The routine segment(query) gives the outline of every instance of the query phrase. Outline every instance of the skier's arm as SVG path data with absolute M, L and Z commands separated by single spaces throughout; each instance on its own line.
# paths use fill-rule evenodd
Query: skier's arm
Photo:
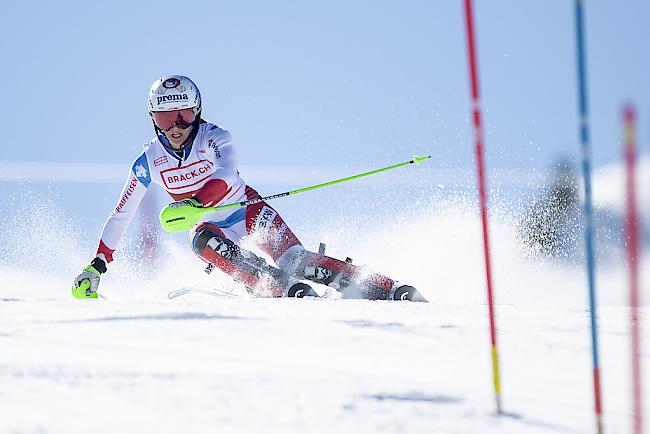
M 146 154 L 142 153 L 135 161 L 132 166 L 115 208 L 110 214 L 103 228 L 97 252 L 97 256 L 105 260 L 106 263 L 110 263 L 113 259 L 112 255 L 124 234 L 130 222 L 134 216 L 143 198 L 150 183 L 149 167 L 147 161 Z
M 230 133 L 227 131 L 219 129 L 210 141 L 210 148 L 211 156 L 217 167 L 217 169 L 203 187 L 194 195 L 194 199 L 198 200 L 204 207 L 216 206 L 226 198 L 233 197 L 238 193 L 237 190 L 243 188 L 243 183 L 240 178 L 237 169 L 235 154 Z
M 149 170 L 146 156 L 144 152 L 133 164 L 130 172 L 115 209 L 110 214 L 103 228 L 96 257 L 91 262 L 73 282 L 72 293 L 75 298 L 97 298 L 97 291 L 100 277 L 106 270 L 106 264 L 111 262 L 113 253 L 134 215 L 145 193 L 150 182 Z

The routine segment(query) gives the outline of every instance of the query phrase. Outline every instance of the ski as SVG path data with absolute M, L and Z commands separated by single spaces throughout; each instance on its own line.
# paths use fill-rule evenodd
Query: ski
M 174 290 L 173 290 L 168 293 L 168 299 L 172 300 L 187 294 L 195 293 L 207 295 L 215 297 L 226 298 L 246 298 L 250 295 L 237 292 L 231 291 L 222 290 L 214 288 L 199 286 L 189 286 Z

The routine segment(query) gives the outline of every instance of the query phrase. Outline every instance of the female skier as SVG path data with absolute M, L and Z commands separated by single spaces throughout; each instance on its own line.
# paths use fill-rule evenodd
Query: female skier
M 117 246 L 149 186 L 154 183 L 166 190 L 174 200 L 170 207 L 211 207 L 260 197 L 254 189 L 246 185 L 238 173 L 231 133 L 201 118 L 201 97 L 197 86 L 186 76 L 172 75 L 155 81 L 149 90 L 148 107 L 156 135 L 151 141 L 144 145 L 144 150 L 135 160 L 116 206 L 109 216 L 102 230 L 96 256 L 73 283 L 72 293 L 75 298 L 96 298 L 101 274 L 105 273 Z M 204 217 L 190 233 L 192 250 L 204 261 L 208 263 L 208 270 L 216 267 L 259 294 L 291 297 L 318 296 L 310 286 L 299 281 L 304 279 L 333 287 L 342 292 L 353 284 L 365 298 L 377 299 L 427 301 L 411 286 L 403 285 L 387 277 L 364 270 L 351 264 L 306 250 L 278 213 L 264 201 L 245 207 L 214 212 Z M 276 266 L 268 265 L 265 260 L 239 246 L 243 236 L 250 236 L 261 250 L 272 258 Z

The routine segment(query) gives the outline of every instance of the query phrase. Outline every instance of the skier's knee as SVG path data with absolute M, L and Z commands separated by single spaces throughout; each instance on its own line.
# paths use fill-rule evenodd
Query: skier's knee
M 202 225 L 197 228 L 193 236 L 191 241 L 191 245 L 193 250 L 198 256 L 202 257 L 207 246 L 210 240 L 214 238 L 225 241 L 226 238 L 221 231 L 215 228 L 206 225 Z
M 279 268 L 291 275 L 296 276 L 299 278 L 304 278 L 304 270 L 308 255 L 313 254 L 305 249 L 300 243 L 291 247 L 280 256 L 276 262 Z

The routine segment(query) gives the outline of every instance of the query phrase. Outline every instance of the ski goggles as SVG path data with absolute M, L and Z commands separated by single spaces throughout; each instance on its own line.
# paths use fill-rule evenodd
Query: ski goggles
M 182 129 L 186 129 L 190 127 L 196 118 L 193 109 L 185 109 L 181 110 L 161 112 L 153 112 L 152 114 L 153 120 L 157 127 L 164 131 L 168 131 L 175 125 Z

